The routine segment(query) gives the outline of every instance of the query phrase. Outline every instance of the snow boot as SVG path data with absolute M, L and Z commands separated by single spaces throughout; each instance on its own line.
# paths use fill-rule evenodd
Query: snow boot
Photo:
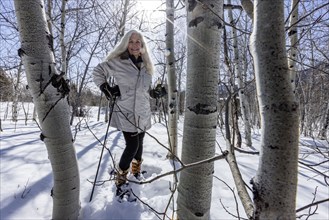
M 140 177 L 141 173 L 141 165 L 143 160 L 139 160 L 133 159 L 132 161 L 131 168 L 131 172 L 136 178 Z
M 118 168 L 118 169 L 116 178 L 115 183 L 117 187 L 121 187 L 122 185 L 126 183 L 127 179 L 127 175 L 129 170 L 128 169 L 124 171 L 120 169 L 119 165 Z

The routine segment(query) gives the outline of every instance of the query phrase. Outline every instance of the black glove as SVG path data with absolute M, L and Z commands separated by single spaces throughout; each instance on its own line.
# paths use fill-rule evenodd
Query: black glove
M 112 87 L 110 87 L 110 85 L 106 82 L 107 83 L 103 83 L 100 87 L 100 90 L 104 93 L 107 99 L 115 98 L 121 95 L 120 90 L 118 85 L 116 85 Z
M 167 95 L 167 93 L 165 87 L 160 84 L 157 84 L 157 86 L 155 88 L 150 90 L 150 96 L 153 98 L 160 98 L 166 95 Z

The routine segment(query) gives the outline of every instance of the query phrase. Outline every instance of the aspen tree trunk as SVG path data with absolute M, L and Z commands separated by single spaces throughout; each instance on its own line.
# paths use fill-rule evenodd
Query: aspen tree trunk
M 176 80 L 175 63 L 174 40 L 174 0 L 167 0 L 166 3 L 166 46 L 167 54 L 166 65 L 168 81 L 168 120 L 169 142 L 172 155 L 168 155 L 172 160 L 174 157 L 174 155 L 177 155 L 177 115 L 178 117 L 177 110 L 177 85 Z
M 22 61 L 21 61 L 18 68 L 17 75 L 17 80 L 14 87 L 14 92 L 12 108 L 12 121 L 17 122 L 18 118 L 18 105 L 19 89 L 20 80 L 22 72 Z
M 37 116 L 36 107 L 34 104 L 33 109 L 32 120 L 35 121 L 37 120 Z
M 79 192 L 80 188 L 79 177 L 79 173 L 76 154 L 72 141 L 72 136 L 69 123 L 69 106 L 66 97 L 68 91 L 64 89 L 65 86 L 56 73 L 54 56 L 52 49 L 52 37 L 49 33 L 46 20 L 43 2 L 42 0 L 15 0 L 15 9 L 20 36 L 21 46 L 19 53 L 23 61 L 31 94 L 37 111 L 42 132 L 41 139 L 45 142 L 52 167 L 53 172 L 54 186 L 51 193 L 53 200 L 53 208 L 52 219 L 77 219 L 80 207 L 79 202 Z
M 187 33 L 188 37 L 187 42 L 187 79 L 186 104 L 184 124 L 184 131 L 182 151 L 182 160 L 185 164 L 195 162 L 213 157 L 215 153 L 216 127 L 217 125 L 217 101 L 218 87 L 220 42 L 223 25 L 222 23 L 223 13 L 223 0 L 205 0 L 203 1 L 187 1 Z M 182 220 L 186 219 L 190 220 L 199 219 L 210 219 L 210 212 L 214 166 L 212 162 L 191 168 L 183 170 L 180 175 L 180 181 L 178 187 L 177 211 L 178 219 Z
M 47 11 L 46 15 L 48 28 L 50 34 L 53 36 L 52 23 L 52 16 L 53 4 L 53 0 L 47 0 Z
M 252 146 L 251 135 L 250 115 L 249 104 L 247 98 L 244 93 L 244 86 L 242 73 L 241 66 L 240 54 L 239 53 L 238 38 L 237 33 L 235 28 L 236 26 L 233 16 L 232 9 L 229 9 L 228 14 L 230 22 L 232 26 L 232 37 L 233 43 L 234 57 L 233 66 L 234 64 L 235 73 L 237 76 L 238 86 L 239 92 L 238 90 L 239 96 L 240 109 L 242 116 L 242 118 L 244 123 L 245 137 L 245 141 L 247 146 L 250 147 Z M 229 0 L 227 4 L 231 4 L 231 1 Z
M 297 29 L 298 13 L 298 4 L 299 0 L 292 0 L 291 5 L 291 13 L 289 21 L 289 26 L 288 35 L 290 39 L 290 43 L 291 45 L 289 53 L 288 62 L 288 64 L 290 72 L 291 82 L 293 89 L 294 93 L 296 93 L 296 64 L 298 43 L 298 33 Z
M 302 126 L 301 133 L 303 132 L 305 137 L 306 136 L 313 136 L 312 131 L 313 133 L 313 117 L 312 106 L 311 101 L 312 103 L 312 98 L 314 95 L 314 88 L 316 80 L 315 79 L 315 72 L 313 68 L 307 83 L 303 83 L 301 88 L 302 88 L 304 98 L 303 101 L 303 108 L 301 109 L 302 113 L 302 118 L 301 123 L 303 124 Z M 310 52 L 311 60 L 311 65 L 309 66 L 315 66 L 315 61 L 314 63 L 315 58 L 314 49 L 314 44 L 312 43 L 310 44 L 311 48 Z M 309 37 L 312 37 L 312 30 L 309 30 Z
M 61 74 L 65 74 L 67 71 L 67 64 L 65 38 L 65 32 L 66 24 L 65 26 L 66 10 L 66 6 L 67 0 L 62 0 L 61 9 L 61 14 L 60 31 L 60 39 L 61 57 Z
M 319 135 L 320 138 L 324 140 L 327 139 L 327 132 L 329 124 L 329 102 L 327 102 L 327 106 L 324 116 L 321 118 L 323 118 L 323 122 Z
M 231 112 L 229 108 L 232 106 L 231 101 L 232 103 L 232 98 L 231 93 L 227 99 L 226 98 L 225 105 L 225 132 L 226 146 L 228 153 L 226 160 L 228 162 L 234 181 L 238 194 L 243 206 L 248 219 L 252 218 L 254 209 L 252 200 L 248 193 L 242 177 L 241 173 L 239 169 L 235 155 L 234 146 L 232 142 L 231 141 L 231 134 L 229 122 L 230 112 Z
M 177 83 L 178 90 L 177 95 L 177 108 L 176 106 L 178 113 L 177 117 L 177 121 L 179 120 L 179 116 L 184 112 L 184 104 L 185 96 L 183 91 L 182 93 L 182 80 L 183 66 L 185 66 L 184 62 L 184 58 L 182 57 L 181 57 L 179 61 L 177 67 L 178 65 Z M 183 53 L 182 51 L 181 54 L 184 54 L 184 55 L 181 56 L 185 56 L 185 52 L 185 48 Z
M 299 138 L 298 123 L 298 104 L 295 99 L 290 81 L 290 77 L 285 46 L 284 11 L 284 0 L 274 2 L 270 0 L 256 0 L 254 3 L 254 23 L 253 32 L 251 38 L 251 50 L 254 60 L 257 91 L 261 117 L 261 146 L 259 164 L 256 176 L 253 180 L 253 189 L 255 209 L 254 219 L 296 219 L 296 199 L 298 164 L 298 142 Z
M 115 40 L 114 45 L 116 45 L 124 35 L 125 33 L 125 28 L 128 12 L 129 12 L 128 7 L 130 3 L 130 0 L 124 0 L 123 3 L 122 15 L 120 20 L 119 29 L 116 36 Z

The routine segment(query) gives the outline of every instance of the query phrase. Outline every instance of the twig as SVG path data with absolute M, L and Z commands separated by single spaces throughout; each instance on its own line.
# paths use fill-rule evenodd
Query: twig
M 308 164 L 305 163 L 300 160 L 298 162 L 303 165 L 307 167 L 311 170 L 312 170 L 316 173 L 323 176 L 323 177 L 328 178 L 329 178 L 329 176 L 320 171 L 319 171 Z
M 214 175 L 215 178 L 223 183 L 229 188 L 233 195 L 234 196 L 234 200 L 236 205 L 237 215 L 235 215 L 228 210 L 226 208 L 222 202 L 220 198 L 220 202 L 225 211 L 232 216 L 239 219 L 247 220 L 246 218 L 242 218 L 239 213 L 239 211 L 237 199 L 234 191 L 227 183 L 216 176 Z
M 171 193 L 171 194 L 166 207 L 165 210 L 165 212 L 166 214 L 169 208 L 170 203 L 171 203 L 170 201 L 172 200 L 177 189 L 177 184 L 175 183 L 173 184 L 174 188 L 172 190 L 171 185 L 169 185 L 169 186 Z M 170 184 L 170 182 L 168 183 Z M 164 220 L 164 218 L 162 219 Z M 174 209 L 173 210 L 174 212 Z
M 321 200 L 314 202 L 312 202 L 312 203 L 302 207 L 296 210 L 296 214 L 297 213 L 313 206 L 318 205 L 325 202 L 329 202 L 329 198 Z
M 27 186 L 29 182 L 29 179 L 28 179 L 24 187 L 24 189 L 21 195 L 21 197 L 23 200 L 26 196 L 31 190 L 31 188 L 27 190 Z
M 234 150 L 239 151 L 237 152 L 248 154 L 255 155 L 259 155 L 259 151 L 248 151 L 235 147 L 234 146 Z
M 141 199 L 134 193 L 132 189 L 131 188 L 131 193 L 133 194 L 136 199 L 146 206 L 154 213 L 155 213 L 158 218 L 161 219 L 158 215 L 164 215 L 164 216 L 167 214 L 159 212 L 153 208 L 147 203 L 145 202 Z M 168 215 L 167 217 L 169 218 Z

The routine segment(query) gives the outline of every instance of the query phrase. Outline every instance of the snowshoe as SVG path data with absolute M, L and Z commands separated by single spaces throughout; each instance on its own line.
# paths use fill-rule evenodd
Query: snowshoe
M 141 171 L 143 172 L 139 172 L 132 175 L 138 180 L 141 181 L 145 179 L 144 176 L 145 173 L 146 175 L 147 171 Z
M 135 197 L 130 186 L 129 187 L 129 183 L 126 183 L 120 186 L 117 186 L 116 193 L 116 197 L 118 202 L 121 203 L 126 201 L 129 202 L 136 202 L 137 199 Z

